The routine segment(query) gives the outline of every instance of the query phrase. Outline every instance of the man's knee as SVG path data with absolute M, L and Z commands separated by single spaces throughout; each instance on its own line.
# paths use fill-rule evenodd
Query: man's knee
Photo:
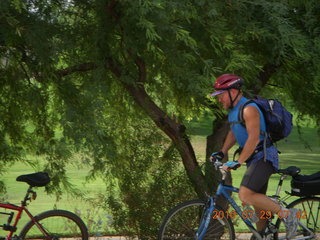
M 242 202 L 246 204 L 252 205 L 252 201 L 254 197 L 254 196 L 256 193 L 248 188 L 243 186 L 241 186 L 239 190 L 239 197 Z

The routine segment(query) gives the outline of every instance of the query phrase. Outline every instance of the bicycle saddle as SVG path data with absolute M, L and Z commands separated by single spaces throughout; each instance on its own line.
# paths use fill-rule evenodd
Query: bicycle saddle
M 285 169 L 279 169 L 277 173 L 279 173 L 292 176 L 296 176 L 300 173 L 301 169 L 297 167 L 293 166 L 291 166 Z
M 41 187 L 45 186 L 49 183 L 51 179 L 50 178 L 46 172 L 39 172 L 35 173 L 18 176 L 16 179 L 16 181 L 25 182 L 31 186 L 32 187 Z

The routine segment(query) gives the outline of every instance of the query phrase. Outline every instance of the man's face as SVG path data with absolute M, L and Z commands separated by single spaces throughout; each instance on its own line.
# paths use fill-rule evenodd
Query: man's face
M 229 96 L 228 91 L 226 91 L 224 92 L 219 95 L 218 96 L 218 100 L 221 104 L 222 102 L 223 107 L 227 110 L 231 107 L 230 97 Z

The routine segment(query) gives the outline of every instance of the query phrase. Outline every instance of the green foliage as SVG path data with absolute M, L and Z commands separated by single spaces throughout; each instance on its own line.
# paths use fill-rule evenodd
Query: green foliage
M 141 126 L 139 122 L 130 130 L 132 138 L 123 140 L 130 143 L 130 149 L 126 149 L 122 157 L 124 161 L 119 161 L 112 164 L 115 173 L 111 182 L 109 177 L 106 177 L 106 182 L 110 190 L 105 197 L 106 209 L 110 209 L 113 217 L 113 225 L 118 233 L 128 236 L 134 236 L 138 235 L 139 239 L 153 239 L 156 235 L 162 220 L 168 210 L 179 202 L 196 197 L 192 189 L 176 152 L 173 146 L 165 146 L 163 137 L 156 131 L 147 131 L 146 125 Z M 118 186 L 115 189 L 114 185 Z

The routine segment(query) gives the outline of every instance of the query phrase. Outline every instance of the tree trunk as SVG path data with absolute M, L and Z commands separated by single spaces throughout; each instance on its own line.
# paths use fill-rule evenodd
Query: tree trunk
M 213 123 L 213 134 L 207 137 L 206 155 L 207 159 L 209 158 L 212 153 L 220 150 L 221 149 L 227 134 L 230 129 L 229 123 L 228 122 L 226 118 L 222 118 L 220 119 L 216 119 Z M 220 180 L 221 180 L 221 175 L 220 171 L 214 170 L 212 164 L 206 170 L 206 179 L 211 189 L 211 195 L 212 193 L 213 195 L 216 190 Z M 218 200 L 217 198 L 217 204 L 226 210 L 228 207 L 227 201 L 223 198 L 219 198 Z M 230 172 L 229 172 L 226 179 L 226 184 L 231 185 L 232 185 L 232 180 Z M 223 160 L 224 162 L 228 160 L 228 156 L 224 156 L 226 157 Z
M 129 84 L 125 82 L 121 82 L 133 98 L 134 100 L 166 135 L 170 138 L 175 145 L 182 159 L 184 167 L 198 197 L 204 199 L 209 189 L 205 177 L 200 168 L 195 155 L 194 150 L 188 137 L 185 132 L 185 126 L 179 123 L 172 118 L 171 118 L 157 106 L 145 90 L 143 83 L 145 82 L 147 73 L 144 61 L 138 57 L 135 57 L 135 63 L 138 69 L 139 73 L 138 79 L 136 80 L 136 84 Z M 110 58 L 108 64 L 111 71 L 120 79 L 121 73 L 119 66 L 114 63 Z

